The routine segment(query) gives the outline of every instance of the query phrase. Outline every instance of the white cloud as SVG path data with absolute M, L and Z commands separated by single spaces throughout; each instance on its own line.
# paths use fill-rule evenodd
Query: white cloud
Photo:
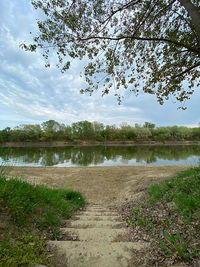
M 200 96 L 197 92 L 189 104 L 190 106 L 189 110 L 185 112 L 176 110 L 176 106 L 169 102 L 162 107 L 158 105 L 155 99 L 151 96 L 143 94 L 136 98 L 131 92 L 124 91 L 124 99 L 121 106 L 117 105 L 117 100 L 114 96 L 114 92 L 103 97 L 101 95 L 101 91 L 95 92 L 92 96 L 82 95 L 78 92 L 84 84 L 84 80 L 79 76 L 79 72 L 83 69 L 84 61 L 80 61 L 74 60 L 70 69 L 65 75 L 61 74 L 59 70 L 53 66 L 47 69 L 44 68 L 44 61 L 42 57 L 39 53 L 32 53 L 23 51 L 19 46 L 19 42 L 25 40 L 29 41 L 30 37 L 29 32 L 36 30 L 36 16 L 32 9 L 29 1 L 15 0 L 11 1 L 1 0 L 0 5 L 0 24 L 1 22 L 0 34 L 0 120 L 15 121 L 17 123 L 26 121 L 33 122 L 38 122 L 52 119 L 64 122 L 68 124 L 77 121 L 83 120 L 103 122 L 105 124 L 115 124 L 120 125 L 121 122 L 126 122 L 132 125 L 136 123 L 142 124 L 146 121 L 151 121 L 159 125 L 182 124 L 194 124 L 200 120 L 199 115 L 199 103 Z M 56 59 L 52 57 L 51 60 L 54 64 Z

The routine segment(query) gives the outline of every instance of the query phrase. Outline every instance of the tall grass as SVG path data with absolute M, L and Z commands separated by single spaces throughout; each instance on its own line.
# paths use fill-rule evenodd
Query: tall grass
M 5 177 L 0 177 L 0 218 L 7 218 L 7 221 L 5 221 L 8 225 L 4 232 L 0 232 L 0 266 L 31 266 L 33 262 L 42 263 L 45 259 L 45 243 L 43 237 L 48 236 L 49 238 L 58 239 L 59 237 L 59 228 L 61 225 L 63 219 L 67 219 L 72 216 L 74 212 L 85 205 L 85 201 L 80 193 L 68 190 L 60 189 L 52 189 L 37 185 L 34 186 L 26 182 L 15 179 L 9 179 Z

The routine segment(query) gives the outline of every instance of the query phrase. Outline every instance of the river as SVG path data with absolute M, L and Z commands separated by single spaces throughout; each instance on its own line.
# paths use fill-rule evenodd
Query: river
M 48 166 L 65 167 L 88 166 L 134 166 L 151 165 L 155 166 L 166 165 L 196 165 L 200 163 L 200 146 L 190 146 L 186 145 L 172 146 L 148 146 L 143 146 L 75 146 L 51 148 L 0 148 L 0 164 L 5 161 L 7 165 L 18 166 Z

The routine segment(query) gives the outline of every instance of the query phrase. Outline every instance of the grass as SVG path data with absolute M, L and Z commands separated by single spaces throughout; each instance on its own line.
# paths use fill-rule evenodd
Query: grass
M 155 245 L 154 249 L 159 256 L 156 256 L 159 262 L 168 266 L 168 262 L 176 262 L 183 261 L 189 263 L 193 262 L 195 259 L 199 258 L 200 246 L 200 167 L 195 167 L 180 173 L 176 177 L 165 180 L 159 184 L 152 185 L 149 189 L 147 199 L 142 205 L 133 210 L 127 223 L 131 225 L 136 231 L 140 232 L 141 238 L 145 235 L 148 235 Z M 153 252 L 151 256 L 155 256 Z
M 19 180 L 2 177 L 0 180 L 0 221 L 2 224 L 0 228 L 0 266 L 32 266 L 33 263 L 46 263 L 48 256 L 45 247 L 45 239 L 59 239 L 60 235 L 59 230 L 63 220 L 71 217 L 74 212 L 85 205 L 85 201 L 80 193 L 68 190 L 60 189 L 52 189 L 37 185 L 35 186 Z

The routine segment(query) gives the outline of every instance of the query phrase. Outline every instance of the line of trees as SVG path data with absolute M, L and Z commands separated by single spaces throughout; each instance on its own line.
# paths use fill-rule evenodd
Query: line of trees
M 0 143 L 9 142 L 27 142 L 50 141 L 76 141 L 74 142 L 83 141 L 101 141 L 99 142 L 108 141 L 163 141 L 161 142 L 170 141 L 182 141 L 186 140 L 191 141 L 200 141 L 200 127 L 190 128 L 183 126 L 156 127 L 155 124 L 149 122 L 145 122 L 144 125 L 135 124 L 135 126 L 131 126 L 126 123 L 122 123 L 119 128 L 114 125 L 106 125 L 106 126 L 102 123 L 97 122 L 81 121 L 72 124 L 71 126 L 60 123 L 53 120 L 48 121 L 44 122 L 40 125 L 39 124 L 33 125 L 32 124 L 20 125 L 12 129 L 8 127 L 0 131 Z

